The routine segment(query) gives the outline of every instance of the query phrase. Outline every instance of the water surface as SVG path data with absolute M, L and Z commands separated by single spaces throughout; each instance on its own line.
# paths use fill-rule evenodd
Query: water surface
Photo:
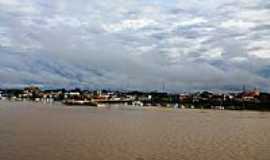
M 117 109 L 109 108 L 68 107 L 60 105 L 49 105 L 23 102 L 18 103 L 14 102 L 13 103 L 0 101 L 0 159 L 3 160 L 144 160 L 243 160 L 270 160 L 270 113 L 265 112 L 231 111 L 191 110 L 145 109 L 136 109 L 121 107 Z

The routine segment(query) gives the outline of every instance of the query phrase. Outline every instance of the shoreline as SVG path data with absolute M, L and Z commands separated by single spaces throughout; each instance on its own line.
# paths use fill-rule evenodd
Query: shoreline
M 155 111 L 166 112 L 185 111 L 197 111 L 201 112 L 206 111 L 227 112 L 227 111 L 232 112 L 261 112 L 270 113 L 270 110 L 259 110 L 241 109 L 243 110 L 238 109 L 232 110 L 234 109 L 219 109 L 199 108 L 175 108 L 159 106 L 141 106 L 125 105 L 121 104 L 105 105 L 99 106 L 79 105 L 68 105 L 61 102 L 55 101 L 50 103 L 44 102 L 45 103 L 28 100 L 24 101 L 0 100 L 0 101 L 0 105 L 3 101 L 5 103 L 28 104 L 39 104 L 49 106 L 61 106 L 65 108 L 89 108 L 106 109 L 121 110 L 148 111 Z

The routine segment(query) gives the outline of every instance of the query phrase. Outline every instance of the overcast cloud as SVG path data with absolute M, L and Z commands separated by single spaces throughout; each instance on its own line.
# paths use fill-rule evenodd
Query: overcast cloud
M 35 84 L 47 87 L 69 87 L 126 89 L 159 90 L 164 82 L 168 91 L 196 90 L 205 89 L 232 90 L 241 88 L 244 84 L 250 87 L 257 87 L 269 91 L 270 87 L 270 1 L 265 0 L 172 0 L 57 0 L 0 0 L 0 87 L 14 87 Z

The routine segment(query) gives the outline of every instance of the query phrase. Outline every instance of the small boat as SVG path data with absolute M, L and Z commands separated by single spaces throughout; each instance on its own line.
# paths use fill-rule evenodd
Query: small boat
M 63 104 L 68 105 L 76 105 L 91 106 L 97 106 L 97 103 L 91 101 L 85 100 L 77 100 L 72 99 L 68 100 L 65 100 L 63 103 Z

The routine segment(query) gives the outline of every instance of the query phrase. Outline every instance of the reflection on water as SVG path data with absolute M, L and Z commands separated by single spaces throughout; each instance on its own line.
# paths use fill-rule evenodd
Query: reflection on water
M 230 160 L 269 160 L 270 156 L 270 113 L 238 111 L 181 110 L 145 109 L 135 109 L 122 107 L 114 108 L 103 108 L 67 107 L 59 105 L 49 105 L 29 103 L 16 103 L 0 102 L 0 159 L 7 160 L 107 160 L 205 160 L 215 160 L 219 159 Z

